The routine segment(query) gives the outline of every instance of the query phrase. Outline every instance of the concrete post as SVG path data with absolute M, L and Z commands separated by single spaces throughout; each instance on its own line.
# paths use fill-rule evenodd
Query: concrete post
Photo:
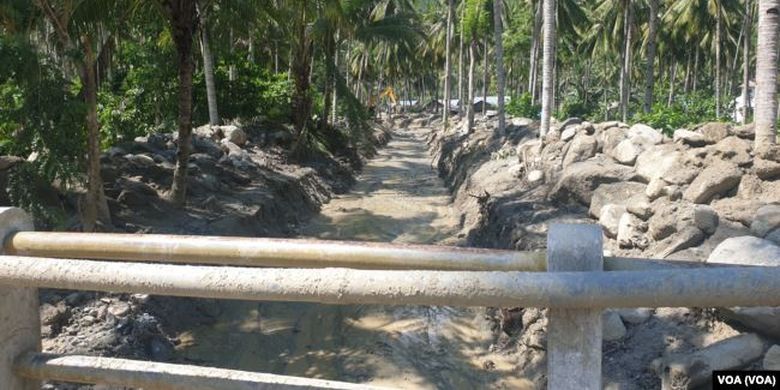
M 40 382 L 16 376 L 13 370 L 14 360 L 25 352 L 34 351 L 40 351 L 40 325 L 38 290 L 34 288 L 27 288 L 5 287 L 0 286 L 0 388 L 4 389 L 27 390 L 38 390 L 41 386 Z M 16 208 L 0 208 L 0 239 L 5 240 L 12 232 L 26 230 L 33 230 L 33 221 L 23 210 Z
M 548 390 L 566 389 L 600 390 L 602 386 L 601 375 L 602 345 L 602 309 L 549 309 L 548 339 Z M 594 271 L 603 270 L 602 229 L 597 225 L 571 225 L 555 224 L 549 226 L 547 254 L 547 272 L 576 271 Z

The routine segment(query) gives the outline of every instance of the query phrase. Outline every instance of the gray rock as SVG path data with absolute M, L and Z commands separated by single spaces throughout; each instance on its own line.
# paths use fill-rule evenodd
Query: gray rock
M 716 164 L 707 168 L 699 174 L 684 193 L 683 198 L 694 203 L 702 204 L 709 203 L 717 196 L 721 196 L 725 194 L 738 186 L 741 178 L 742 174 L 734 165 L 725 163 Z
M 694 225 L 705 233 L 709 235 L 713 234 L 717 230 L 719 219 L 717 212 L 713 208 L 708 205 L 699 205 L 697 204 L 692 207 Z
M 615 148 L 621 142 L 628 137 L 625 130 L 618 127 L 611 127 L 599 134 L 601 141 L 603 153 L 607 155 L 612 156 Z
M 638 156 L 644 149 L 642 145 L 634 142 L 632 139 L 624 139 L 611 151 L 610 155 L 618 162 L 625 165 L 633 166 Z
M 770 241 L 777 245 L 780 245 L 780 229 L 775 229 L 766 235 L 764 238 L 765 239 Z
M 755 136 L 754 124 L 750 123 L 745 125 L 737 126 L 732 128 L 732 134 L 744 139 L 753 140 Z
M 647 321 L 651 317 L 653 313 L 653 309 L 649 308 L 626 308 L 615 310 L 620 316 L 624 322 L 635 325 L 643 323 Z
M 735 136 L 729 136 L 717 143 L 712 148 L 714 149 L 713 156 L 733 163 L 742 166 L 749 164 L 754 160 L 750 153 L 751 149 L 751 145 L 749 141 L 744 140 Z
M 780 247 L 769 241 L 764 239 L 751 236 L 744 236 L 740 237 L 733 237 L 725 240 L 716 247 L 707 260 L 707 262 L 743 265 L 780 266 Z
M 632 139 L 635 143 L 640 144 L 647 144 L 654 145 L 659 144 L 663 142 L 663 134 L 649 126 L 643 124 L 637 123 L 632 126 L 628 131 L 628 137 Z
M 701 230 L 694 226 L 685 226 L 681 228 L 677 228 L 678 232 L 668 240 L 669 244 L 659 253 L 659 257 L 665 258 L 676 252 L 701 244 L 705 239 L 705 235 Z
M 622 248 L 635 248 L 644 249 L 648 247 L 649 243 L 644 233 L 647 231 L 647 224 L 633 214 L 627 212 L 621 215 L 618 225 L 618 230 L 617 237 L 618 245 Z
M 571 142 L 562 162 L 563 168 L 567 167 L 573 163 L 583 161 L 588 159 L 596 154 L 598 144 L 595 137 L 582 134 L 578 134 Z
M 609 204 L 602 207 L 600 215 L 599 222 L 604 228 L 604 232 L 608 237 L 613 238 L 617 237 L 618 233 L 618 226 L 622 215 L 626 213 L 626 207 L 622 205 Z
M 639 202 L 645 198 L 641 196 L 644 193 L 645 185 L 637 182 L 618 182 L 616 183 L 609 183 L 600 185 L 594 192 L 590 203 L 589 212 L 592 217 L 599 218 L 601 214 L 601 209 L 604 205 L 609 204 L 623 205 L 627 206 L 631 204 Z
M 710 122 L 705 124 L 698 128 L 698 131 L 703 135 L 705 139 L 708 144 L 713 144 L 718 142 L 722 140 L 728 136 L 730 132 L 731 127 L 728 123 L 714 122 Z
M 680 145 L 672 144 L 663 144 L 652 147 L 641 153 L 638 157 L 635 166 L 637 174 L 648 182 L 654 179 L 667 177 L 668 173 L 679 168 L 682 164 L 683 155 L 678 149 Z
M 758 209 L 750 226 L 751 231 L 758 237 L 765 237 L 767 234 L 780 227 L 780 205 L 770 204 L 771 205 L 766 205 Z
M 652 203 L 654 210 L 653 217 L 649 219 L 648 229 L 648 233 L 652 239 L 659 241 L 664 239 L 675 233 L 677 231 L 678 205 L 664 200 L 660 200 Z
M 564 172 L 550 193 L 550 197 L 557 200 L 562 201 L 569 199 L 574 199 L 589 207 L 592 196 L 594 190 L 603 184 L 624 181 L 629 181 L 635 177 L 634 171 L 629 167 L 617 164 L 609 160 L 596 158 L 585 161 L 571 164 Z
M 533 170 L 528 173 L 526 177 L 527 182 L 534 185 L 543 183 L 544 181 L 544 172 L 541 170 L 536 169 L 538 170 Z
M 568 142 L 568 141 L 572 140 L 577 133 L 575 127 L 569 127 L 567 128 L 561 132 L 561 135 L 560 140 L 564 142 Z
M 760 358 L 764 350 L 765 344 L 757 335 L 748 333 L 722 340 L 692 353 L 672 355 L 664 358 L 657 365 L 663 389 L 694 389 L 711 382 L 713 370 L 725 370 L 741 368 Z
M 248 140 L 247 134 L 239 127 L 231 125 L 226 126 L 221 126 L 220 128 L 226 139 L 235 144 L 239 146 L 244 146 Z
M 653 215 L 653 211 L 650 203 L 648 198 L 642 196 L 638 196 L 631 199 L 627 206 L 627 211 L 643 220 L 647 220 L 649 218 Z
M 573 117 L 565 120 L 558 126 L 559 131 L 563 131 L 569 127 L 573 127 L 582 123 L 582 120 L 579 118 Z
M 755 172 L 758 177 L 764 180 L 772 180 L 780 177 L 780 163 L 774 161 L 756 157 L 753 163 L 753 168 Z
M 626 328 L 619 314 L 613 311 L 607 309 L 602 316 L 603 336 L 603 341 L 616 341 L 625 337 L 627 332 Z
M 650 181 L 646 188 L 645 193 L 649 200 L 652 201 L 663 196 L 665 192 L 664 189 L 669 183 L 665 182 L 662 178 L 655 178 Z
M 707 143 L 704 136 L 700 133 L 684 129 L 679 129 L 674 131 L 673 137 L 673 141 L 676 142 L 695 147 L 705 146 Z
M 765 370 L 780 370 L 780 345 L 772 345 L 767 352 L 764 357 L 763 363 L 762 365 Z

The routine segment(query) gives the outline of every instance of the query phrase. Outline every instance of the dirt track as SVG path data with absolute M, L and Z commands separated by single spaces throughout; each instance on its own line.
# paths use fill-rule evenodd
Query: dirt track
M 514 364 L 509 356 L 489 351 L 494 341 L 493 323 L 483 309 L 467 310 L 439 307 L 332 306 L 294 303 L 268 303 L 226 302 L 219 305 L 222 311 L 216 324 L 198 328 L 178 337 L 183 342 L 177 347 L 178 357 L 205 364 L 257 371 L 407 388 L 460 388 L 495 387 L 518 388 L 527 387 L 528 382 L 512 376 Z M 451 207 L 448 192 L 432 167 L 425 140 L 428 129 L 412 127 L 395 131 L 393 139 L 366 167 L 352 191 L 331 201 L 302 231 L 304 236 L 338 240 L 357 240 L 414 243 L 440 243 L 458 232 L 458 221 Z

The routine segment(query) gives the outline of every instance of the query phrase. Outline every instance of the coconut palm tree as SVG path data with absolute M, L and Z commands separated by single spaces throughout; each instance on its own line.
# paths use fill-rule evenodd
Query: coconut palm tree
M 443 98 L 444 102 L 443 117 L 444 128 L 448 127 L 451 95 L 451 80 L 452 66 L 451 62 L 452 52 L 451 48 L 453 29 L 454 0 L 447 0 L 447 12 L 445 54 L 445 66 L 444 89 Z
M 778 31 L 780 27 L 780 0 L 760 0 L 758 4 L 758 41 L 757 48 L 755 112 L 755 139 L 754 150 L 763 150 L 774 144 L 776 139 L 777 105 L 777 80 L 778 42 Z
M 556 0 L 543 0 L 543 45 L 542 96 L 542 106 L 540 132 L 540 138 L 544 138 L 550 129 L 551 114 L 554 104 L 554 95 L 553 75 L 555 64 L 556 19 Z
M 503 133 L 505 126 L 505 105 L 504 98 L 506 81 L 505 76 L 503 58 L 503 25 L 502 16 L 503 0 L 493 0 L 494 22 L 495 56 L 498 103 L 498 131 Z
M 654 70 L 654 66 L 656 51 L 656 40 L 658 24 L 658 6 L 659 8 L 658 0 L 648 0 L 649 5 L 648 26 L 648 34 L 646 42 L 646 84 L 645 93 L 644 110 L 647 114 L 651 111 L 653 100 L 655 79 Z

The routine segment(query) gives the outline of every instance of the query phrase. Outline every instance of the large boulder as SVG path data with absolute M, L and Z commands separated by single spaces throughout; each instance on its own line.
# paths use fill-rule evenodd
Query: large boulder
M 715 248 L 707 260 L 707 262 L 714 263 L 720 263 L 753 266 L 780 266 L 780 247 L 770 241 L 760 238 L 752 236 L 742 236 L 729 238 L 725 240 Z
M 611 151 L 610 155 L 618 162 L 625 165 L 633 166 L 640 153 L 645 149 L 644 145 L 635 142 L 629 138 L 621 141 Z
M 648 144 L 652 145 L 659 144 L 663 142 L 663 134 L 649 126 L 642 124 L 638 123 L 630 127 L 627 133 L 628 137 L 633 140 L 637 143 L 644 144 Z
M 680 143 L 694 147 L 698 147 L 703 146 L 707 144 L 705 137 L 701 133 L 692 131 L 685 129 L 677 129 L 673 134 L 673 138 L 674 142 Z
M 713 201 L 711 204 L 720 217 L 727 220 L 738 222 L 745 226 L 750 226 L 758 209 L 766 204 L 766 203 L 759 200 L 751 199 L 744 199 L 736 197 L 726 198 Z
M 661 144 L 653 147 L 641 153 L 638 157 L 635 166 L 637 174 L 647 182 L 659 178 L 663 178 L 669 174 L 672 170 L 679 169 L 683 164 L 683 154 L 678 150 L 679 146 L 674 144 Z
M 753 159 L 750 152 L 751 150 L 751 143 L 735 136 L 728 136 L 711 147 L 713 150 L 712 156 L 728 161 L 740 166 L 744 166 L 752 163 Z
M 727 239 L 717 246 L 707 260 L 708 263 L 721 263 L 754 266 L 780 266 L 780 247 L 767 240 L 751 236 L 741 236 Z M 752 307 L 748 308 L 737 307 L 718 310 L 725 318 L 732 320 L 758 332 L 776 338 L 780 338 L 780 307 Z
M 638 202 L 645 198 L 643 195 L 645 188 L 644 184 L 636 182 L 618 182 L 600 185 L 594 192 L 590 204 L 589 211 L 590 215 L 596 218 L 600 217 L 602 207 L 608 204 L 622 205 L 628 207 L 629 204 Z
M 559 201 L 564 201 L 569 199 L 573 199 L 585 205 L 590 205 L 594 190 L 603 184 L 632 180 L 635 176 L 634 171 L 629 167 L 617 164 L 605 159 L 594 158 L 586 161 L 573 163 L 566 168 L 558 181 L 550 193 L 550 197 Z
M 625 129 L 618 127 L 609 127 L 599 134 L 601 141 L 603 153 L 610 156 L 613 156 L 614 149 L 624 140 L 627 138 L 627 133 Z
M 617 237 L 618 245 L 622 248 L 631 248 L 635 247 L 641 249 L 645 249 L 649 244 L 648 240 L 644 234 L 647 230 L 647 224 L 636 216 L 626 211 L 621 217 L 618 223 L 618 228 Z
M 622 205 L 608 204 L 601 208 L 599 223 L 603 226 L 605 235 L 608 237 L 613 238 L 617 237 L 620 219 L 623 214 L 627 214 L 626 206 Z
M 586 160 L 596 154 L 598 144 L 595 137 L 579 133 L 570 144 L 562 161 L 562 166 L 565 168 L 573 163 Z
M 220 129 L 224 135 L 225 138 L 234 144 L 240 146 L 244 146 L 248 140 L 246 132 L 240 128 L 231 124 L 226 126 L 220 126 Z
M 736 136 L 744 139 L 753 140 L 755 136 L 754 124 L 749 124 L 738 126 L 732 128 L 732 134 Z
M 780 163 L 770 160 L 762 158 L 756 157 L 753 162 L 753 168 L 755 172 L 758 177 L 764 180 L 772 180 L 780 177 Z
M 708 144 L 713 144 L 718 142 L 722 140 L 728 136 L 730 132 L 731 127 L 728 123 L 714 122 L 710 122 L 703 125 L 697 129 L 704 137 L 704 138 Z
M 702 171 L 690 185 L 683 195 L 684 199 L 694 203 L 702 204 L 711 202 L 715 197 L 724 195 L 738 186 L 742 175 L 741 171 L 735 165 L 724 163 L 719 163 L 711 166 Z
M 771 205 L 766 205 L 758 209 L 754 217 L 750 227 L 752 232 L 757 236 L 764 237 L 771 232 L 779 227 L 780 227 L 780 205 L 770 204 Z

